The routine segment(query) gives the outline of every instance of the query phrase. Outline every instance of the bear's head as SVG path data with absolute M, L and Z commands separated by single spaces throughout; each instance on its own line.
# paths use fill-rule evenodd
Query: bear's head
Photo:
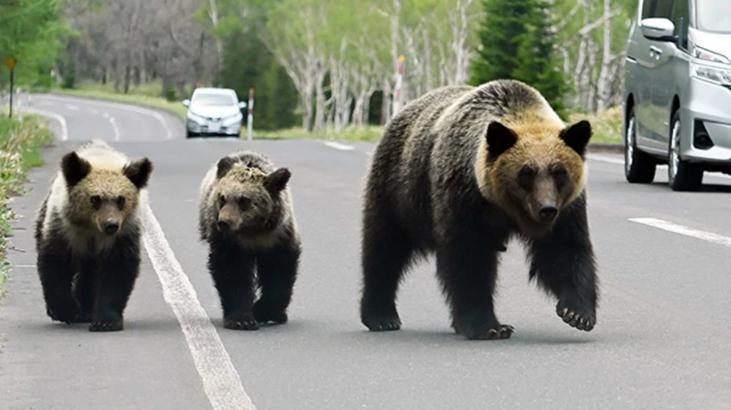
M 217 231 L 225 235 L 253 235 L 266 233 L 271 231 L 279 225 L 282 218 L 282 202 L 281 193 L 286 187 L 291 175 L 288 169 L 280 168 L 268 174 L 258 168 L 246 166 L 234 158 L 224 157 L 217 164 L 216 180 L 211 195 L 216 216 L 215 222 Z
M 584 157 L 585 150 L 592 134 L 591 125 L 585 120 L 567 127 L 540 123 L 509 127 L 499 122 L 490 123 L 486 132 L 486 143 L 477 164 L 477 169 L 482 195 L 497 204 L 511 216 L 524 234 L 535 237 L 543 235 L 550 230 L 562 211 L 567 207 L 583 192 L 587 174 Z
M 69 202 L 67 210 L 69 220 L 74 224 L 88 226 L 105 235 L 112 236 L 123 230 L 125 226 L 125 221 L 133 215 L 139 203 L 139 191 L 146 186 L 153 167 L 151 162 L 146 158 L 126 164 L 121 170 L 112 166 L 108 167 L 96 167 L 75 152 L 71 152 L 62 158 L 62 173 L 67 185 Z

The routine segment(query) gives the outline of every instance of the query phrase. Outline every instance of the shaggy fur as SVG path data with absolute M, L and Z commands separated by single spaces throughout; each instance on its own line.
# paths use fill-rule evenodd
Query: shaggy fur
M 296 229 L 290 193 L 287 184 L 291 173 L 285 168 L 276 169 L 267 159 L 257 153 L 241 152 L 223 158 L 209 170 L 202 183 L 199 224 L 201 238 L 209 243 L 210 249 L 208 266 L 221 300 L 224 319 L 224 328 L 254 330 L 265 322 L 283 323 L 287 321 L 287 308 L 290 303 L 301 251 L 300 241 Z M 262 294 L 255 304 L 257 286 Z
M 103 142 L 97 141 L 68 154 L 63 157 L 60 170 L 54 180 L 49 194 L 41 206 L 36 225 L 36 238 L 38 257 L 37 266 L 43 289 L 47 313 L 52 319 L 65 322 L 91 322 L 89 331 L 123 330 L 123 313 L 137 277 L 140 259 L 139 252 L 140 222 L 137 214 L 140 198 L 140 190 L 145 187 L 153 166 L 146 158 L 133 163 Z
M 492 306 L 499 255 L 512 235 L 516 235 L 526 243 L 531 260 L 530 276 L 559 300 L 556 312 L 570 325 L 587 331 L 592 329 L 596 320 L 597 283 L 593 253 L 588 231 L 584 189 L 586 174 L 583 153 L 591 134 L 590 124 L 582 122 L 567 128 L 537 91 L 520 82 L 503 80 L 488 83 L 479 87 L 447 87 L 429 93 L 406 106 L 390 123 L 375 153 L 366 188 L 363 225 L 362 262 L 364 281 L 361 309 L 361 320 L 370 330 L 395 330 L 401 326 L 395 303 L 397 289 L 402 276 L 416 257 L 434 252 L 437 258 L 437 273 L 451 308 L 452 325 L 456 332 L 472 339 L 508 338 L 514 329 L 498 321 Z

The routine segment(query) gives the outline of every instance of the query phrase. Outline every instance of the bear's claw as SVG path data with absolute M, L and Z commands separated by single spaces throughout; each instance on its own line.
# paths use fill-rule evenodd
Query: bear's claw
M 252 315 L 251 317 L 235 318 L 224 318 L 224 328 L 236 330 L 259 330 L 259 325 L 256 319 Z
M 571 326 L 581 330 L 587 331 L 591 331 L 594 327 L 596 323 L 596 320 L 593 315 L 589 314 L 580 314 L 570 308 L 566 307 L 561 308 L 560 305 L 557 309 L 557 315 L 562 318 L 563 321 Z
M 392 316 L 366 317 L 362 319 L 363 324 L 371 331 L 392 331 L 399 330 L 401 326 L 401 321 L 397 314 Z
M 123 330 L 123 321 L 92 321 L 89 327 L 89 331 L 94 332 L 120 331 Z
M 465 334 L 466 337 L 471 340 L 492 340 L 507 339 L 511 337 L 515 330 L 513 326 L 505 324 L 501 324 L 496 327 L 491 328 L 484 332 L 479 332 L 472 334 Z

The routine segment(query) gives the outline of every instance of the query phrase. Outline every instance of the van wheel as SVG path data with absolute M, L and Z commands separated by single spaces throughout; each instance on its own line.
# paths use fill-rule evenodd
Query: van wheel
M 648 155 L 636 148 L 636 123 L 633 108 L 630 112 L 626 125 L 624 153 L 625 167 L 624 166 L 626 180 L 631 183 L 651 183 L 654 179 L 656 168 L 656 162 Z
M 668 154 L 668 181 L 671 188 L 676 191 L 693 191 L 698 189 L 702 183 L 703 173 L 703 169 L 698 165 L 681 160 L 679 153 L 680 149 L 681 129 L 680 113 L 677 110 L 673 115 Z

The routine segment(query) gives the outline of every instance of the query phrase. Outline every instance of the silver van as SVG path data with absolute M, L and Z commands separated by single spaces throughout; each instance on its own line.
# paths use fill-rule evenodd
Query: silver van
M 654 179 L 656 164 L 667 163 L 669 185 L 675 190 L 695 190 L 701 185 L 704 171 L 731 173 L 731 0 L 640 0 L 638 16 L 632 25 L 628 42 L 625 75 L 625 174 L 628 181 L 634 183 L 650 183 Z

